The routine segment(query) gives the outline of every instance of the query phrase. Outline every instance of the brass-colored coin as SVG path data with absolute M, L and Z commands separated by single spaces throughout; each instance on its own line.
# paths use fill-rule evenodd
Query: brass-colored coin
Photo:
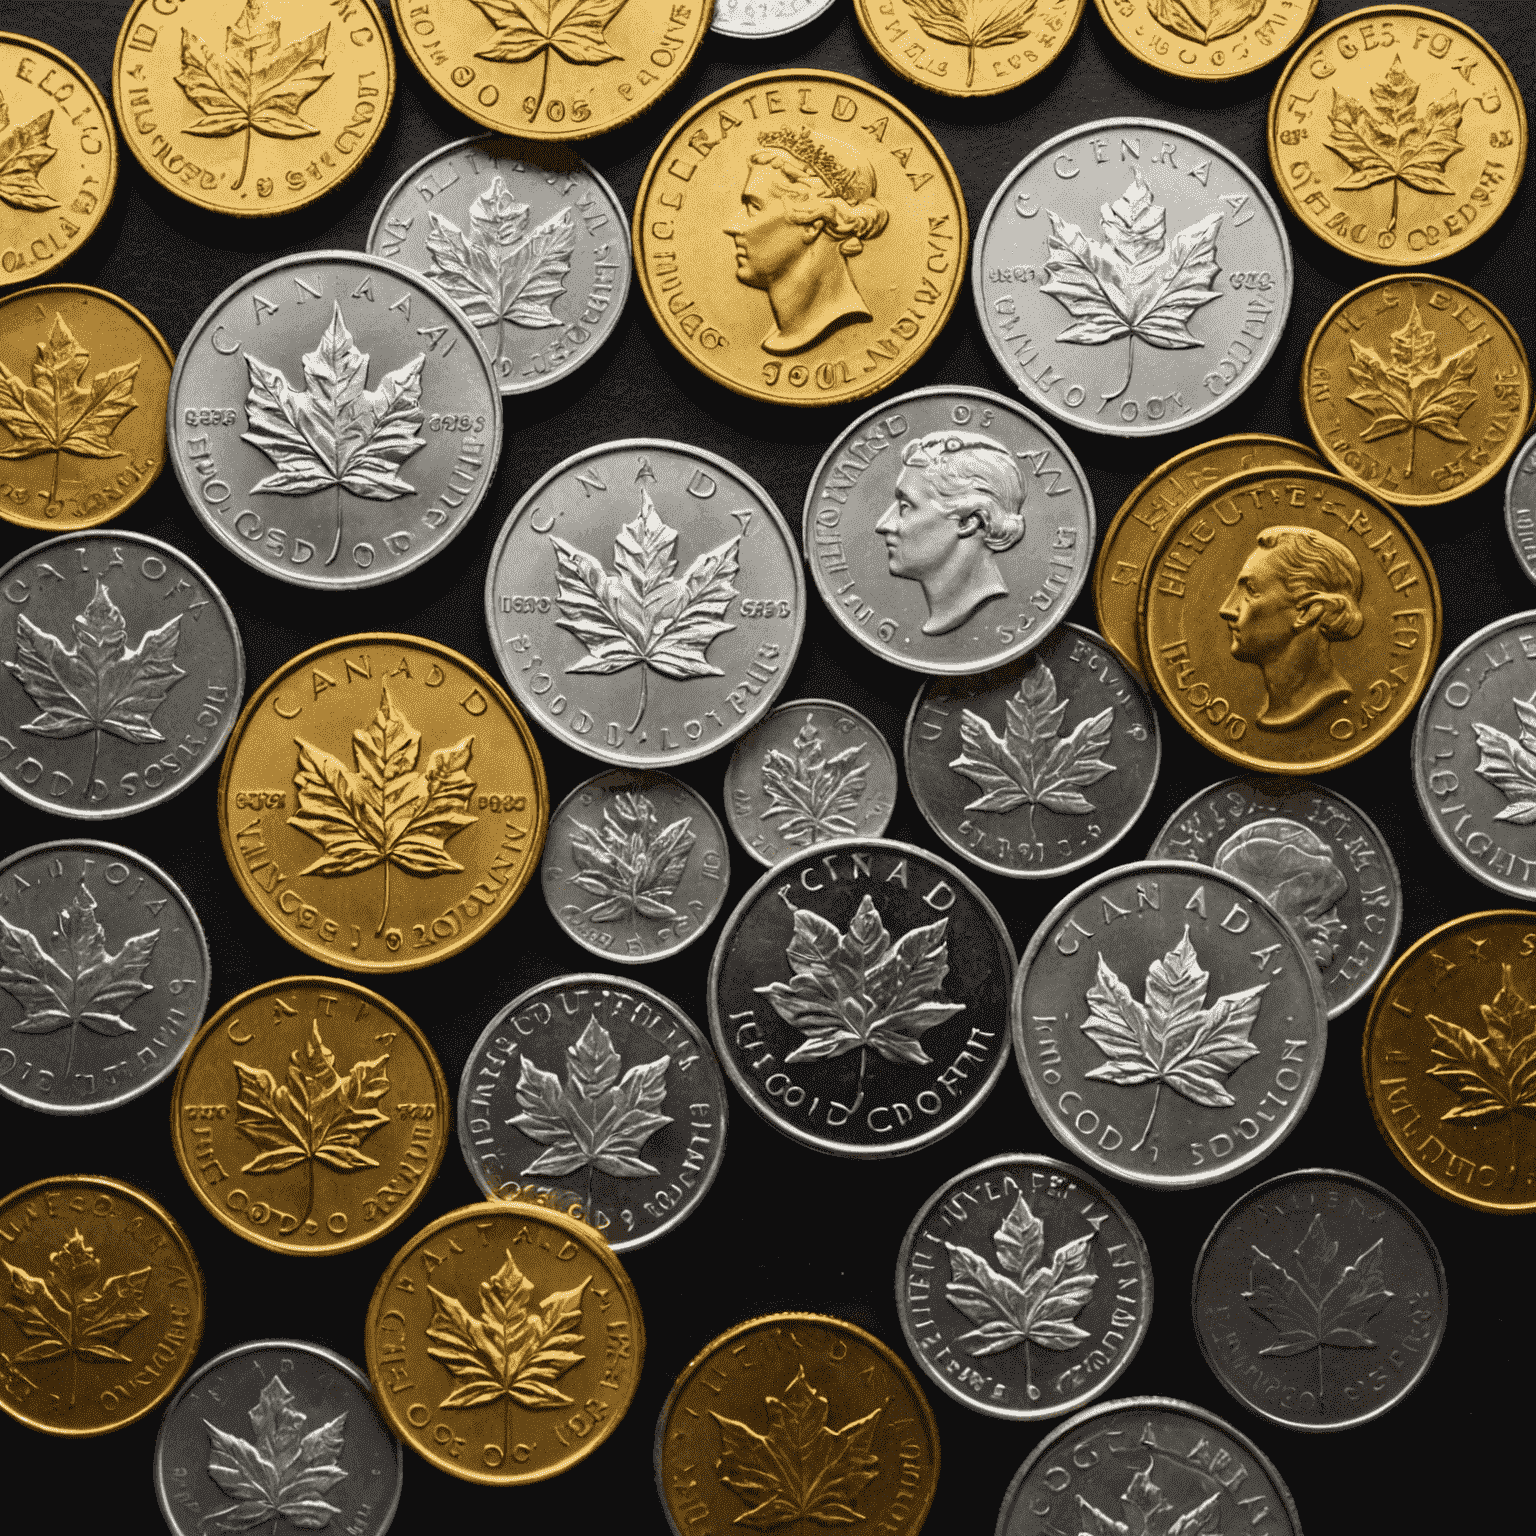
M 1301 467 L 1250 471 L 1212 486 L 1168 520 L 1145 574 L 1139 596 L 1138 645 L 1150 681 L 1179 724 L 1220 757 L 1260 773 L 1313 774 L 1342 766 L 1375 747 L 1409 716 L 1436 666 L 1442 635 L 1441 599 L 1435 573 L 1417 536 L 1401 516 L 1330 471 Z
M 183 1231 L 159 1204 L 131 1185 L 102 1176 L 74 1175 L 32 1182 L 0 1201 L 6 1301 L 0 1321 L 0 1408 L 29 1427 L 60 1436 L 83 1437 L 114 1431 L 151 1413 L 170 1397 L 195 1358 L 205 1322 L 206 1294 L 201 1270 Z
M 132 0 L 118 37 L 113 66 L 113 95 L 126 143 L 150 178 L 199 208 L 239 217 L 281 214 L 306 206 L 344 181 L 365 158 L 382 132 L 394 96 L 394 58 L 387 31 L 374 0 L 172 0 Z
M 1533 401 L 1530 363 L 1520 337 L 1503 314 L 1473 289 L 1429 272 L 1379 277 L 1346 295 L 1322 318 L 1309 343 L 1301 374 L 1301 400 L 1308 424 L 1325 459 L 1341 473 L 1398 506 L 1437 506 L 1468 494 L 1500 476 L 1519 445 Z
M 1524 169 L 1528 125 L 1518 86 L 1502 58 L 1471 28 L 1436 10 L 1387 4 L 1353 11 L 1320 28 L 1293 53 L 1272 94 L 1268 116 L 1268 149 L 1274 177 L 1291 210 L 1305 227 L 1338 250 L 1379 265 L 1402 267 L 1438 260 L 1465 248 L 1489 229 L 1512 200 Z
M 830 405 L 856 400 L 890 385 L 926 351 L 952 311 L 967 274 L 968 222 L 959 182 L 944 152 L 917 116 L 891 96 L 845 75 L 797 68 L 746 78 L 696 104 L 668 131 L 645 173 L 635 204 L 632 239 L 641 288 L 663 334 L 703 374 L 743 395 L 784 405 Z
M 1295 46 L 1316 8 L 1317 0 L 1228 0 L 1095 0 L 1100 16 L 1115 39 L 1137 59 L 1171 76 L 1198 81 L 1227 80 L 1262 69 L 1288 53 Z
M 606 1242 L 585 1221 L 533 1204 L 497 1202 L 464 1207 L 429 1225 L 400 1250 L 375 1289 L 366 1322 L 366 1359 L 379 1405 L 398 1436 L 436 1468 L 471 1482 L 507 1486 L 536 1482 L 563 1472 L 595 1450 L 616 1428 L 633 1400 L 644 1360 L 645 1336 L 639 1301 L 627 1272 Z
M 370 633 L 337 638 L 291 659 L 253 693 L 235 726 L 219 784 L 220 835 L 238 885 L 267 923 L 302 952 L 343 969 L 377 973 L 416 969 L 458 953 L 502 919 L 536 871 L 549 820 L 548 792 L 541 758 L 526 721 L 500 687 L 477 665 L 437 642 L 404 635 Z

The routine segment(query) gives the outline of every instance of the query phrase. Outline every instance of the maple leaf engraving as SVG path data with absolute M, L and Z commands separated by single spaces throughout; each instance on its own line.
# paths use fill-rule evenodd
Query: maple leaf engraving
M 58 153 L 48 142 L 53 110 L 49 109 L 23 125 L 11 129 L 8 107 L 0 94 L 0 201 L 11 207 L 27 211 L 46 211 L 60 206 L 58 201 L 49 194 L 38 179 L 38 171 Z
M 1521 727 L 1518 739 L 1497 728 L 1481 722 L 1473 722 L 1472 727 L 1481 752 L 1475 771 L 1502 792 L 1509 803 L 1493 818 L 1524 826 L 1536 822 L 1536 690 L 1528 699 L 1510 698 Z
M 554 16 L 559 0 L 483 0 L 470 0 L 496 28 L 489 46 L 475 55 L 489 61 L 521 63 L 543 55 L 538 96 L 525 98 L 523 105 L 530 123 L 536 121 L 547 91 L 551 53 L 575 65 L 598 65 L 623 58 L 608 42 L 605 31 L 628 0 L 575 0 L 556 23 Z
M 1148 9 L 1152 17 L 1169 31 L 1200 44 L 1209 44 L 1238 32 L 1261 14 L 1267 0 L 1149 0 Z
M 1218 1536 L 1220 1489 L 1185 1512 L 1174 1514 L 1175 1506 L 1165 1498 L 1161 1489 L 1151 1478 L 1156 1458 L 1150 1455 L 1147 1466 L 1134 1474 L 1120 1498 L 1127 1515 L 1125 1520 L 1116 1519 L 1093 1505 L 1081 1494 L 1077 1494 L 1079 1536 Z M 1162 1530 L 1154 1530 L 1154 1519 Z
M 628 791 L 614 796 L 603 807 L 601 825 L 595 828 L 574 820 L 570 843 L 571 856 L 578 870 L 568 881 L 602 898 L 582 911 L 588 921 L 606 923 L 632 917 L 666 921 L 679 915 L 669 903 L 684 873 L 696 840 L 687 816 L 661 826 L 650 798 L 643 794 Z
M 1002 0 L 990 5 L 974 0 L 908 0 L 908 9 L 921 30 L 937 40 L 967 48 L 967 89 L 973 85 L 977 50 L 1022 42 L 1029 34 L 1027 23 L 1033 14 L 1038 0 Z
M 1425 1071 L 1447 1083 L 1463 1098 L 1440 1118 L 1488 1125 L 1518 1112 L 1536 1117 L 1536 1007 L 1517 990 L 1510 964 L 1502 965 L 1502 986 L 1491 1002 L 1478 1005 L 1485 1032 L 1481 1037 L 1466 1027 L 1427 1013 L 1425 1017 L 1436 1035 L 1432 1053 L 1439 1060 Z
M 863 744 L 856 744 L 828 757 L 820 731 L 809 720 L 792 739 L 792 755 L 770 747 L 761 764 L 760 783 L 770 802 L 758 819 L 777 821 L 776 833 L 786 842 L 803 848 L 830 839 L 857 835 L 859 825 L 843 813 L 855 811 L 865 795 L 868 771 Z

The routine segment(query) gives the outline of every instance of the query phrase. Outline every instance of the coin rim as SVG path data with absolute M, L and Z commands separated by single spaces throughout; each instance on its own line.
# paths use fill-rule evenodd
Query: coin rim
M 1108 0 L 1094 0 L 1102 21 L 1117 43 L 1135 61 L 1164 75 L 1186 81 L 1209 84 L 1223 84 L 1263 70 L 1285 59 L 1306 40 L 1302 35 L 1315 12 L 1318 0 L 1304 0 L 1306 9 L 1300 20 L 1295 36 L 1290 44 L 1270 54 L 1259 62 L 1240 70 L 1200 73 L 1190 70 L 1180 70 L 1150 54 L 1144 55 L 1135 51 L 1125 40 L 1112 15 Z
M 1529 453 L 1532 460 L 1532 470 L 1536 473 L 1536 432 L 1523 439 L 1510 461 L 1504 484 L 1504 520 L 1506 535 L 1511 544 L 1517 565 L 1526 579 L 1536 585 L 1536 570 L 1521 553 L 1519 547 L 1515 542 L 1514 529 L 1511 520 L 1514 510 L 1516 476 Z
M 805 26 L 809 26 L 825 14 L 836 0 L 818 0 L 813 11 L 808 15 L 774 31 L 749 31 L 733 30 L 719 24 L 718 8 L 712 17 L 709 29 L 718 35 L 737 41 L 749 41 L 776 39 Z

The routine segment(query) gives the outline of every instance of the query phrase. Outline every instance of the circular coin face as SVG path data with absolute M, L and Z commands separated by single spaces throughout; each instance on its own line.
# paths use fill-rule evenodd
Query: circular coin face
M 1528 437 L 1511 464 L 1505 484 L 1505 510 L 1506 528 L 1521 571 L 1531 582 L 1536 583 L 1536 436 Z
M 1206 82 L 1227 80 L 1262 69 L 1290 52 L 1312 17 L 1318 0 L 1296 0 L 1283 10 L 1267 9 L 1263 0 L 1110 0 L 1094 0 L 1103 23 L 1119 43 L 1140 62 L 1182 79 Z
M 915 113 L 869 84 L 840 74 L 798 68 L 745 78 L 697 103 L 670 129 L 653 156 L 637 195 L 633 221 L 635 257 L 642 292 L 663 334 L 701 373 L 739 393 L 781 405 L 844 404 L 888 387 L 926 351 L 954 308 L 965 268 L 968 224 L 960 183 L 942 149 Z
M 709 30 L 724 36 L 741 39 L 777 37 L 814 22 L 832 6 L 834 0 L 716 0 Z

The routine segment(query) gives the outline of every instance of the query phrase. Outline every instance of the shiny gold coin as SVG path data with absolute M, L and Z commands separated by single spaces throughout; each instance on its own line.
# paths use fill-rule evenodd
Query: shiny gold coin
M 271 216 L 306 206 L 339 185 L 359 166 L 382 132 L 394 94 L 394 60 L 388 34 L 374 0 L 154 0 L 133 0 L 119 32 L 113 66 L 113 97 L 126 143 L 150 177 L 196 207 L 235 216 Z
M 965 279 L 968 227 L 961 187 L 944 153 L 917 116 L 892 97 L 846 75 L 798 69 L 748 77 L 696 104 L 668 131 L 645 173 L 636 202 L 633 229 L 636 266 L 646 301 L 667 339 L 709 378 L 751 398 L 788 405 L 828 405 L 859 399 L 891 384 L 927 350 L 952 310 Z
M 1320 468 L 1259 469 L 1217 483 L 1168 520 L 1145 574 L 1139 598 L 1138 642 L 1148 678 L 1179 724 L 1214 752 L 1241 767 L 1262 773 L 1313 774 L 1339 767 L 1374 748 L 1410 715 L 1436 664 L 1442 635 L 1441 599 L 1435 574 L 1417 537 L 1401 516 L 1345 480 Z
M 1520 444 L 1533 399 L 1530 363 L 1518 334 L 1499 310 L 1467 286 L 1427 272 L 1380 277 L 1346 295 L 1325 316 L 1310 339 L 1301 374 L 1301 398 L 1308 424 L 1324 457 L 1341 473 L 1398 506 L 1440 505 L 1468 494 L 1500 476 Z
M 583 1222 L 550 1209 L 514 1203 L 486 1203 L 454 1211 L 421 1231 L 397 1255 L 375 1288 L 366 1323 L 367 1368 L 380 1408 L 399 1437 L 439 1470 L 469 1481 L 505 1487 L 556 1476 L 584 1458 L 612 1434 L 632 1402 L 644 1360 L 645 1334 L 638 1298 L 624 1267 L 605 1241 Z
M 195 1358 L 205 1322 L 206 1294 L 201 1270 L 183 1231 L 159 1204 L 132 1186 L 107 1177 L 76 1175 L 32 1182 L 0 1201 L 0 1236 L 5 1303 L 0 1321 L 0 1408 L 28 1427 L 63 1436 L 86 1437 L 116 1430 L 151 1413 L 171 1396 Z
M 1268 112 L 1268 148 L 1274 176 L 1291 210 L 1306 228 L 1337 249 L 1382 266 L 1417 266 L 1452 255 L 1489 230 L 1511 200 L 1523 174 L 1528 124 L 1517 84 L 1501 57 L 1473 30 L 1439 11 L 1392 4 L 1353 11 L 1322 27 L 1295 50 L 1275 87 Z
M 171 1110 L 173 1145 L 185 1178 L 209 1211 L 236 1234 L 274 1252 L 307 1256 L 340 1253 L 363 1245 L 392 1230 L 413 1210 L 435 1177 L 452 1131 L 453 1107 L 446 1079 L 429 1042 L 409 1017 L 379 995 L 350 981 L 324 977 L 290 977 L 266 983 L 231 999 L 208 1020 L 186 1050 L 175 1081 Z
M 241 889 L 267 923 L 304 953 L 345 969 L 378 973 L 417 969 L 457 954 L 502 919 L 535 873 L 547 828 L 549 803 L 542 761 L 528 726 L 509 698 L 479 667 L 445 646 L 416 637 L 373 633 L 335 639 L 291 659 L 254 692 L 237 722 L 223 764 L 219 788 L 220 833 L 227 859 Z
M 1165 73 L 1184 79 L 1211 81 L 1231 79 L 1264 68 L 1292 50 L 1310 20 L 1318 0 L 1213 0 L 1095 0 L 1100 16 L 1115 39 L 1136 58 Z

